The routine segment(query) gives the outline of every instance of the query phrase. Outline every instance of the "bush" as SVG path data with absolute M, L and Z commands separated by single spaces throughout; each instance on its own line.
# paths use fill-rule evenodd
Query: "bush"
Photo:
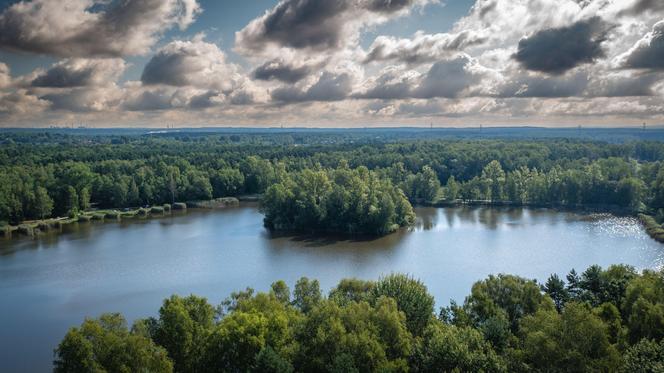
M 166 212 L 170 212 L 171 210 L 171 205 L 169 204 L 164 204 L 163 206 L 163 210 Z
M 160 206 L 153 206 L 152 208 L 151 206 L 150 212 L 153 214 L 163 214 L 164 212 L 164 208 Z
M 121 213 L 117 211 L 110 211 L 105 213 L 105 218 L 119 220 L 121 215 Z
M 173 204 L 172 207 L 173 210 L 186 210 L 187 206 L 187 204 L 183 202 L 177 202 Z
M 78 216 L 78 221 L 81 222 L 88 222 L 93 218 L 91 217 L 93 216 L 89 215 L 82 214 Z

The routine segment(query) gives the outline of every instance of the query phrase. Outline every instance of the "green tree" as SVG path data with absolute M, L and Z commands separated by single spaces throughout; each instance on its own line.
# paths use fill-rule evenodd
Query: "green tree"
M 164 349 L 155 345 L 152 341 L 144 336 L 128 331 L 124 318 L 118 314 L 104 314 L 98 319 L 86 319 L 80 328 L 71 328 L 55 351 L 54 372 L 88 372 L 93 371 L 126 372 L 146 371 L 153 372 L 173 372 L 173 366 Z
M 296 283 L 293 295 L 294 296 L 293 305 L 305 313 L 309 312 L 317 304 L 321 301 L 322 297 L 318 280 L 310 280 L 306 277 L 301 277 Z
M 47 190 L 40 186 L 36 186 L 34 194 L 34 214 L 42 219 L 50 215 L 53 209 L 53 201 L 48 194 Z
M 620 365 L 620 357 L 617 350 L 610 343 L 606 325 L 585 305 L 572 302 L 565 306 L 561 315 L 553 310 L 541 309 L 534 314 L 524 317 L 521 329 L 523 354 L 526 365 L 531 369 L 539 371 L 581 372 L 596 371 L 611 371 Z
M 167 350 L 169 356 L 173 359 L 175 370 L 181 372 L 194 372 L 199 369 L 200 359 L 208 335 L 214 323 L 214 309 L 205 299 L 191 295 L 185 298 L 174 295 L 165 300 L 159 311 L 159 318 L 155 323 L 153 334 L 154 341 Z
M 409 330 L 413 335 L 420 336 L 433 316 L 434 298 L 429 294 L 425 285 L 420 281 L 406 275 L 400 274 L 392 274 L 382 278 L 373 286 L 371 293 L 374 301 L 384 297 L 389 297 L 394 299 L 400 311 L 404 312 L 406 319 L 406 324 Z
M 569 294 L 565 286 L 564 281 L 559 278 L 557 274 L 552 274 L 548 279 L 544 285 L 542 286 L 542 290 L 549 295 L 554 302 L 557 310 L 560 312 L 564 305 L 569 299 Z

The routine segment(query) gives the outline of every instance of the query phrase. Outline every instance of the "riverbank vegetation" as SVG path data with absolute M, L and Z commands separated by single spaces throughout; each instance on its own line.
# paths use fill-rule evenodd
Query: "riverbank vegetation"
M 664 143 L 644 141 L 617 143 L 564 139 L 531 140 L 521 139 L 429 139 L 401 140 L 397 137 L 375 136 L 369 131 L 366 136 L 321 135 L 316 133 L 265 134 L 168 133 L 157 135 L 70 135 L 54 133 L 34 134 L 3 132 L 0 138 L 0 223 L 16 225 L 28 220 L 75 216 L 83 211 L 169 204 L 178 209 L 177 201 L 201 201 L 246 194 L 262 195 L 271 187 L 270 198 L 276 198 L 276 188 L 297 207 L 284 216 L 270 207 L 273 201 L 265 200 L 266 226 L 274 228 L 355 232 L 388 232 L 409 220 L 408 213 L 392 217 L 389 211 L 381 211 L 383 199 L 392 203 L 395 209 L 404 204 L 396 189 L 400 189 L 410 203 L 441 204 L 464 202 L 546 206 L 583 207 L 649 214 L 660 225 L 664 220 Z M 342 168 L 358 176 L 354 182 L 373 183 L 371 195 L 344 195 L 351 185 L 332 176 Z M 314 202 L 305 188 L 292 180 L 302 181 L 304 174 L 327 178 L 329 183 Z M 342 205 L 335 209 L 326 198 L 367 198 L 362 206 L 365 210 L 351 211 Z M 379 223 L 352 221 L 369 210 L 388 217 Z M 304 222 L 304 216 L 313 218 Z
M 544 284 L 504 273 L 476 282 L 462 304 L 453 303 L 435 313 L 434 300 L 422 282 L 404 275 L 393 274 L 375 281 L 345 279 L 324 296 L 317 281 L 302 277 L 291 292 L 283 280 L 273 283 L 268 293 L 248 289 L 235 293 L 215 308 L 207 299 L 192 295 L 185 297 L 175 295 L 165 300 L 157 317 L 137 320 L 130 329 L 120 314 L 106 314 L 96 319 L 87 319 L 81 326 L 70 329 L 56 349 L 55 372 L 102 371 L 207 372 L 346 372 L 401 371 L 526 372 L 537 371 L 576 372 L 599 371 L 654 372 L 664 367 L 664 272 L 646 271 L 640 274 L 630 267 L 617 265 L 604 269 L 594 265 L 578 275 L 573 269 L 564 280 L 553 274 Z

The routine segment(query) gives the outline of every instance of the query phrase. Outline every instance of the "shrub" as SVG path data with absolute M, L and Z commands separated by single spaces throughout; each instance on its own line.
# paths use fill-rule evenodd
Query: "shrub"
M 177 202 L 172 205 L 173 210 L 184 210 L 187 208 L 187 204 L 183 202 Z

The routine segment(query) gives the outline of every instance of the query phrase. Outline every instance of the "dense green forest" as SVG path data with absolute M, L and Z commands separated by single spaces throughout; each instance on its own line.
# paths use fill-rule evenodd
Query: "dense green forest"
M 316 133 L 240 134 L 191 133 L 112 135 L 72 135 L 53 133 L 2 132 L 0 138 L 0 222 L 16 224 L 25 220 L 74 215 L 89 208 L 124 208 L 268 192 L 262 206 L 266 216 L 266 226 L 278 229 L 302 229 L 353 232 L 385 233 L 411 220 L 410 208 L 400 195 L 402 191 L 410 203 L 432 203 L 458 200 L 565 206 L 595 206 L 651 213 L 661 223 L 664 204 L 664 143 L 644 141 L 613 143 L 565 139 L 532 140 L 516 139 L 399 139 L 395 137 L 322 135 Z M 293 207 L 284 212 L 281 207 L 285 204 Z M 356 188 L 367 192 L 360 195 Z
M 572 270 L 564 280 L 553 274 L 544 284 L 511 275 L 491 276 L 474 284 L 470 294 L 460 306 L 454 303 L 435 312 L 433 299 L 422 282 L 404 275 L 393 274 L 375 281 L 344 279 L 325 296 L 316 280 L 301 278 L 291 292 L 283 280 L 273 283 L 268 293 L 257 293 L 250 288 L 232 295 L 216 307 L 203 298 L 173 296 L 165 300 L 157 318 L 138 319 L 130 329 L 121 314 L 106 314 L 96 319 L 86 319 L 80 327 L 71 328 L 57 348 L 54 362 L 56 372 L 86 372 L 90 371 L 129 372 L 143 371 L 160 372 L 364 372 L 376 371 L 453 372 L 589 372 L 594 371 L 661 372 L 664 366 L 664 272 L 645 271 L 641 275 L 629 266 L 612 266 L 605 270 L 594 265 L 580 274 Z

